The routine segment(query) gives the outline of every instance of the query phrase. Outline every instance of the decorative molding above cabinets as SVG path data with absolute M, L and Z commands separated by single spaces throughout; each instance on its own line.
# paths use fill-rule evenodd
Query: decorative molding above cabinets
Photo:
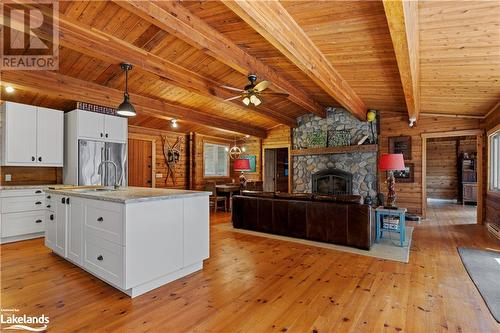
M 0 106 L 1 112 L 1 121 L 0 125 L 1 139 L 1 165 L 6 166 L 29 166 L 52 167 L 63 167 L 64 114 L 62 111 L 29 105 L 10 102 L 5 102 Z

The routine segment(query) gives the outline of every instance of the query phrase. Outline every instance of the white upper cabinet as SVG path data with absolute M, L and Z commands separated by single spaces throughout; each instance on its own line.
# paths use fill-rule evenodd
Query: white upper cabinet
M 63 151 L 64 115 L 62 111 L 55 110 L 28 105 L 10 102 L 6 102 L 1 106 L 2 116 L 2 123 L 1 127 L 2 137 L 2 153 L 1 164 L 7 166 L 63 166 Z
M 58 129 L 62 129 L 64 125 L 64 116 L 63 112 L 53 110 L 39 107 L 37 115 L 38 118 L 37 123 L 37 162 L 47 165 L 62 165 L 63 157 L 64 142 L 63 131 Z
M 78 136 L 91 139 L 96 139 L 100 141 L 127 142 L 127 119 L 125 118 L 109 115 L 99 113 L 80 110 L 72 111 L 73 112 L 78 112 Z

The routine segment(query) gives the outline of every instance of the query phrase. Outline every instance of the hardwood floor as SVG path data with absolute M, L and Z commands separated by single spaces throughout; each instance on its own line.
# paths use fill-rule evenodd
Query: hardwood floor
M 1 308 L 18 308 L 21 314 L 36 315 L 44 314 L 50 317 L 49 332 L 273 332 L 499 332 L 500 326 L 492 317 L 478 292 L 465 271 L 456 250 L 457 246 L 500 249 L 500 242 L 488 234 L 485 227 L 467 223 L 474 221 L 470 208 L 453 205 L 436 206 L 429 205 L 429 219 L 415 227 L 409 264 L 401 263 L 227 231 L 211 230 L 211 257 L 205 264 L 204 270 L 143 295 L 132 300 L 118 291 L 55 255 L 45 248 L 41 239 L 1 245 Z M 218 213 L 212 217 L 212 224 L 229 222 L 230 214 Z

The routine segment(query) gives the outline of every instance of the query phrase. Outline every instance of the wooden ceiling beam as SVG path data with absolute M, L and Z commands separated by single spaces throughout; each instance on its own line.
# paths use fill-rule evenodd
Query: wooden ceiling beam
M 331 63 L 312 41 L 279 1 L 227 0 L 221 0 L 225 5 L 254 29 L 293 63 L 327 93 L 360 120 L 366 120 L 367 107 L 345 79 L 337 72 Z
M 288 99 L 308 111 L 322 117 L 326 116 L 326 110 L 312 98 L 275 70 L 248 53 L 204 21 L 196 16 L 176 1 L 114 1 L 120 6 L 193 46 L 205 52 L 219 61 L 239 72 L 246 75 L 250 73 L 257 74 L 259 78 L 269 80 L 273 86 L 280 90 L 290 93 Z
M 420 82 L 419 37 L 418 10 L 418 1 L 389 0 L 383 0 L 384 9 L 387 20 L 394 49 L 406 102 L 408 113 L 410 119 L 418 120 L 420 109 Z
M 224 101 L 224 99 L 232 97 L 236 94 L 219 87 L 223 84 L 207 78 L 145 50 L 106 33 L 71 19 L 63 14 L 59 14 L 60 44 L 65 47 L 112 64 L 119 64 L 123 62 L 127 62 L 141 69 L 165 79 L 169 83 L 198 94 L 215 99 L 218 102 L 235 106 L 246 112 L 253 111 L 266 118 L 291 127 L 297 127 L 297 120 L 263 105 L 256 107 L 251 106 L 243 107 L 241 101 Z M 17 22 L 10 19 L 11 28 L 18 29 L 24 28 L 24 22 Z M 51 32 L 41 32 L 37 36 L 51 41 Z
M 0 77 L 2 85 L 10 85 L 21 90 L 50 95 L 65 99 L 80 101 L 97 104 L 114 108 L 123 101 L 123 91 L 67 76 L 51 71 L 2 71 Z M 235 122 L 228 119 L 210 115 L 203 112 L 161 100 L 130 93 L 131 102 L 139 113 L 146 114 L 160 119 L 169 120 L 173 118 L 217 129 L 264 138 L 267 134 L 265 129 L 252 126 L 246 123 Z

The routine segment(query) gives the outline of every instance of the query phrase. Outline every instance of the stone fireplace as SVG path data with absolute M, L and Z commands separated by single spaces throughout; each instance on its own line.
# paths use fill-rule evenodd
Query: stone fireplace
M 364 197 L 369 196 L 376 201 L 377 187 L 377 151 L 372 152 L 351 152 L 331 154 L 309 154 L 293 156 L 293 178 L 292 191 L 299 193 L 326 193 L 338 191 L 345 191 L 352 194 L 358 194 Z M 349 131 L 351 139 L 351 145 L 355 145 L 365 135 L 370 133 L 368 124 L 359 120 L 342 108 L 329 108 L 325 119 L 308 113 L 298 118 L 298 127 L 293 130 L 293 149 L 299 149 L 304 148 L 307 132 L 314 131 L 345 130 Z M 338 170 L 335 176 L 331 175 L 331 170 Z M 346 178 L 342 179 L 343 175 L 351 175 Z
M 328 168 L 328 169 L 316 172 L 312 176 L 312 193 L 325 194 L 341 195 L 352 194 L 352 173 L 343 171 L 335 168 Z

